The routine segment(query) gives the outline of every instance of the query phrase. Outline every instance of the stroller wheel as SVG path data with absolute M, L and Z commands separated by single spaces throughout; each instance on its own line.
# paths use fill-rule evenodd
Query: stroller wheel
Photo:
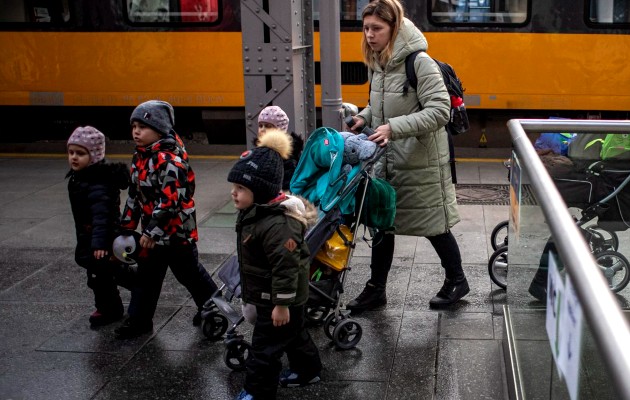
M 202 331 L 205 336 L 209 339 L 213 340 L 217 340 L 223 336 L 227 330 L 228 326 L 228 322 L 227 318 L 223 315 L 217 312 L 213 312 L 208 315 L 203 321 L 202 326 Z
M 592 226 L 585 229 L 589 233 L 589 237 L 588 241 L 590 246 L 593 253 L 598 253 L 602 251 L 609 250 L 617 251 L 619 247 L 619 239 L 615 231 L 609 231 L 597 226 Z
M 353 348 L 358 344 L 362 336 L 362 328 L 359 323 L 349 318 L 347 318 L 339 322 L 334 329 L 333 336 L 333 343 L 339 348 L 345 350 Z
M 336 325 L 345 318 L 340 313 L 339 315 L 335 315 L 335 313 L 331 313 L 333 314 L 329 314 L 324 323 L 324 332 L 329 339 L 333 340 L 333 336 Z
M 488 263 L 488 272 L 492 281 L 498 286 L 503 289 L 506 289 L 507 285 L 508 261 L 508 246 L 502 246 L 497 249 L 491 256 Z
M 306 310 L 305 316 L 308 321 L 315 324 L 320 324 L 324 322 L 328 315 L 330 311 L 330 307 L 318 306 L 313 307 L 307 307 Z
M 241 371 L 245 370 L 246 362 L 250 355 L 251 345 L 247 341 L 243 340 L 235 340 L 228 344 L 224 353 L 224 361 L 227 366 L 231 369 L 235 371 Z
M 492 249 L 496 251 L 500 247 L 508 245 L 508 233 L 509 221 L 505 220 L 497 224 L 492 231 L 491 236 L 491 243 Z
M 612 250 L 607 250 L 595 254 L 594 256 L 610 288 L 614 292 L 618 292 L 626 287 L 630 280 L 630 263 L 627 258 L 620 253 Z

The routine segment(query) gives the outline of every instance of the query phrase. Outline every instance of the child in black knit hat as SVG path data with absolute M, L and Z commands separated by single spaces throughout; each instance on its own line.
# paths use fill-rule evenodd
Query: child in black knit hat
M 117 232 L 120 213 L 120 191 L 126 189 L 129 183 L 129 173 L 127 167 L 121 163 L 110 164 L 105 162 L 105 136 L 93 126 L 77 127 L 69 138 L 67 144 L 68 161 L 70 166 L 68 187 L 70 202 L 75 225 L 77 242 L 75 253 L 75 262 L 87 271 L 87 284 L 94 294 L 96 310 L 89 316 L 89 321 L 92 326 L 106 325 L 121 319 L 124 313 L 124 308 L 119 293 L 116 280 L 122 269 L 120 263 L 110 260 L 112 243 Z
M 239 211 L 236 227 L 243 302 L 257 309 L 250 356 L 246 362 L 247 372 L 244 388 L 236 398 L 238 400 L 275 399 L 278 383 L 285 388 L 317 383 L 320 379 L 321 363 L 318 350 L 305 327 L 304 310 L 308 296 L 309 250 L 304 238 L 306 229 L 317 221 L 317 212 L 314 206 L 303 199 L 282 193 L 283 161 L 291 154 L 291 144 L 288 135 L 279 130 L 269 130 L 259 139 L 258 148 L 243 153 L 228 175 L 228 179 L 233 185 L 231 193 L 235 206 Z M 290 367 L 282 372 L 281 357 L 286 352 Z
M 173 107 L 167 101 L 151 100 L 138 105 L 131 114 L 132 137 L 136 145 L 131 167 L 131 183 L 121 222 L 124 228 L 134 230 L 141 224 L 140 246 L 148 251 L 148 256 L 138 260 L 138 277 L 128 309 L 129 318 L 115 331 L 120 339 L 133 338 L 152 331 L 154 316 L 166 272 L 169 267 L 177 280 L 187 288 L 198 308 L 193 320 L 193 325 L 201 324 L 200 311 L 204 304 L 218 288 L 202 264 L 198 262 L 196 213 L 194 199 L 195 175 L 188 161 L 188 155 L 180 138 L 172 128 L 175 123 Z

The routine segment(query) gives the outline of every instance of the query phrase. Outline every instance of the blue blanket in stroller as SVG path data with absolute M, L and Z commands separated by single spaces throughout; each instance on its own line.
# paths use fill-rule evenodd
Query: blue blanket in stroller
M 342 135 L 334 129 L 326 127 L 321 127 L 312 132 L 308 139 L 293 176 L 290 186 L 291 192 L 303 197 L 320 208 L 323 212 L 327 212 L 338 205 L 341 209 L 342 214 L 351 214 L 354 210 L 354 196 L 344 191 L 348 184 L 361 170 L 360 163 L 348 169 L 343 167 L 344 140 Z

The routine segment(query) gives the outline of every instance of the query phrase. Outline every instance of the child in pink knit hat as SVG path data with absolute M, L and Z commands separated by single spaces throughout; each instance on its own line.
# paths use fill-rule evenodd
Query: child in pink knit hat
M 77 243 L 75 251 L 75 260 L 78 265 L 86 269 L 87 277 L 87 285 L 94 293 L 96 309 L 88 319 L 92 326 L 107 325 L 122 318 L 124 310 L 116 282 L 126 278 L 119 274 L 132 273 L 117 262 L 110 259 L 112 242 L 117 233 L 120 213 L 120 191 L 126 189 L 129 183 L 129 174 L 127 166 L 123 163 L 109 164 L 105 162 L 105 136 L 94 127 L 86 126 L 74 130 L 67 142 L 67 151 L 70 170 L 67 175 L 70 204 L 75 224 Z
M 283 131 L 290 137 L 292 144 L 292 153 L 289 158 L 284 160 L 284 175 L 282 185 L 282 191 L 289 191 L 290 183 L 302 152 L 304 141 L 300 136 L 293 132 L 288 132 L 290 119 L 283 109 L 278 106 L 268 106 L 261 111 L 258 118 L 258 138 L 260 138 L 266 133 L 267 129 L 278 129 Z M 256 146 L 258 141 L 254 145 Z
M 259 115 L 258 122 L 258 137 L 264 135 L 266 129 L 276 128 L 286 132 L 288 131 L 289 119 L 287 115 L 281 107 L 275 106 L 268 106 L 261 111 Z

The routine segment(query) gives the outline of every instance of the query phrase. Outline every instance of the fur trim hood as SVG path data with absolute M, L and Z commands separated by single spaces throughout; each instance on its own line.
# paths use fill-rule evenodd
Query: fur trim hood
M 304 198 L 296 195 L 286 195 L 286 199 L 281 202 L 281 204 L 286 210 L 286 214 L 300 221 L 307 229 L 315 225 L 318 218 L 318 213 L 317 209 L 314 205 Z

